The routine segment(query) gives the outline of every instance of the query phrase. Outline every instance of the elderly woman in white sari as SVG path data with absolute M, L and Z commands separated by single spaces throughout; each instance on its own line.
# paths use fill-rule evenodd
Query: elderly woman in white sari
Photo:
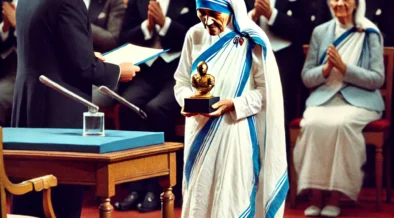
M 305 216 L 316 216 L 320 215 L 334 217 L 339 215 L 340 211 L 339 202 L 341 194 L 346 194 L 351 200 L 356 200 L 362 185 L 363 177 L 362 166 L 366 160 L 366 149 L 362 131 L 369 122 L 379 119 L 384 109 L 383 100 L 378 89 L 384 84 L 383 45 L 381 34 L 375 25 L 364 17 L 365 9 L 365 0 L 329 0 L 329 4 L 336 18 L 315 28 L 312 37 L 306 61 L 302 73 L 303 82 L 308 88 L 315 89 L 307 100 L 307 106 L 301 122 L 302 132 L 298 139 L 294 152 L 294 162 L 298 177 L 298 192 L 307 189 L 312 189 L 313 199 L 311 206 L 305 210 Z M 322 190 L 331 192 L 324 208 Z
M 183 108 L 185 99 L 196 93 L 191 83 L 191 78 L 197 73 L 196 69 L 201 60 L 208 64 L 208 73 L 215 77 L 215 86 L 211 92 L 213 96 L 218 96 L 222 99 L 212 106 L 216 111 L 209 114 L 194 114 L 182 112 L 186 117 L 184 159 L 182 218 L 197 218 L 220 217 L 232 218 L 239 217 L 283 217 L 284 203 L 288 189 L 288 184 L 284 127 L 283 101 L 278 68 L 271 47 L 264 32 L 248 18 L 244 0 L 197 0 L 197 14 L 202 22 L 191 28 L 187 34 L 179 65 L 175 74 L 176 84 L 174 89 L 177 101 Z

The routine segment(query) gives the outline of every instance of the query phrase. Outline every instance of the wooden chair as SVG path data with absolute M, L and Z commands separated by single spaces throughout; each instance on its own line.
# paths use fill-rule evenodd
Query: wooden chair
M 376 210 L 381 211 L 381 199 L 383 176 L 383 161 L 385 158 L 386 184 L 386 202 L 391 203 L 391 174 L 390 143 L 388 143 L 390 127 L 391 113 L 391 102 L 393 74 L 394 54 L 394 47 L 386 47 L 384 50 L 385 74 L 385 83 L 380 90 L 385 102 L 385 111 L 381 119 L 370 123 L 364 128 L 363 133 L 366 144 L 375 146 L 375 168 L 376 194 Z M 290 184 L 290 203 L 292 208 L 295 208 L 296 204 L 297 186 L 297 177 L 294 166 L 293 157 L 293 153 L 300 130 L 300 122 L 302 118 L 299 118 L 292 121 L 289 126 L 290 130 L 290 175 L 291 179 Z M 308 50 L 307 46 L 304 46 L 304 51 Z
M 3 144 L 2 129 L 0 126 L 0 187 L 1 195 L 0 199 L 1 207 L 1 218 L 7 218 L 7 209 L 6 194 L 6 190 L 14 195 L 22 195 L 32 191 L 43 191 L 43 205 L 45 216 L 47 218 L 52 218 L 56 217 L 52 207 L 51 196 L 51 187 L 57 186 L 57 179 L 52 175 L 48 175 L 28 180 L 18 184 L 13 184 L 8 178 L 5 171 L 3 156 Z M 26 217 L 28 216 L 8 215 L 8 217 Z

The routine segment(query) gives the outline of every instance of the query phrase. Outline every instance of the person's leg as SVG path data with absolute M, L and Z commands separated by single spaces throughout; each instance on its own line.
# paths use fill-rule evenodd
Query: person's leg
M 84 188 L 83 186 L 69 185 L 60 185 L 52 189 L 52 199 L 53 207 L 56 217 L 63 218 L 77 218 L 81 217 L 81 213 L 83 201 Z M 32 192 L 27 194 L 19 196 L 12 195 L 11 212 L 13 214 L 25 215 L 39 217 L 44 217 L 42 200 L 43 198 L 42 192 Z
M 175 99 L 174 92 L 173 88 L 175 84 L 175 80 L 168 80 L 170 81 L 163 82 L 163 86 L 158 95 L 151 100 L 145 107 L 146 112 L 148 116 L 147 120 L 148 126 L 149 131 L 160 131 L 164 132 L 165 140 L 168 141 L 175 141 L 175 120 L 177 116 L 179 116 L 181 108 L 178 104 Z
M 13 97 L 13 93 L 15 81 L 15 77 L 11 76 L 7 76 L 9 77 L 1 78 L 0 81 L 0 126 L 4 126 L 9 124 L 9 123 L 11 112 Z
M 156 87 L 150 83 L 148 79 L 148 75 L 144 75 L 150 73 L 147 67 L 142 67 L 141 71 L 135 76 L 131 82 L 119 85 L 119 90 L 122 96 L 131 103 L 144 110 L 146 104 L 157 94 Z M 143 119 L 136 113 L 133 110 L 122 104 L 119 108 L 119 113 L 120 129 L 123 130 L 142 131 L 146 131 L 147 125 L 146 120 Z
M 115 210 L 124 211 L 130 210 L 135 208 L 139 202 L 143 201 L 145 194 L 146 196 L 146 191 L 147 187 L 146 183 L 149 182 L 149 178 L 145 180 L 137 181 L 129 183 L 130 191 L 128 195 L 121 201 L 119 202 L 115 202 L 114 205 Z
M 153 178 L 145 180 L 146 188 L 146 193 L 144 197 L 145 198 L 140 199 L 140 203 L 138 203 L 137 207 L 140 212 L 148 212 L 160 209 L 160 204 L 161 206 L 160 200 L 161 188 L 159 184 L 159 182 L 157 178 Z
M 321 190 L 316 189 L 312 189 L 312 200 L 310 206 L 304 211 L 304 215 L 307 216 L 319 216 L 323 205 L 323 191 Z

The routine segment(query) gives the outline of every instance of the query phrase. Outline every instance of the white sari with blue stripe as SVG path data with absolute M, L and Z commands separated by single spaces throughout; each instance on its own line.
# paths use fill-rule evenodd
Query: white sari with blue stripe
M 183 202 L 182 217 L 194 217 L 198 218 L 213 217 L 283 217 L 284 203 L 288 189 L 287 168 L 284 129 L 282 92 L 278 70 L 274 56 L 265 34 L 247 18 L 246 9 L 243 1 L 210 0 L 212 1 L 197 1 L 197 7 L 213 8 L 217 11 L 223 10 L 222 6 L 234 8 L 234 22 L 219 36 L 210 36 L 201 23 L 192 27 L 187 34 L 179 66 L 175 74 L 176 83 L 175 90 L 176 99 L 182 107 L 185 99 L 194 94 L 190 81 L 192 76 L 196 71 L 196 66 L 201 60 L 208 63 L 208 73 L 215 77 L 215 86 L 211 92 L 222 99 L 233 99 L 235 111 L 228 113 L 217 118 L 209 118 L 199 115 L 186 119 L 184 161 Z M 245 42 L 240 43 L 241 36 Z M 244 21 L 239 23 L 236 19 Z

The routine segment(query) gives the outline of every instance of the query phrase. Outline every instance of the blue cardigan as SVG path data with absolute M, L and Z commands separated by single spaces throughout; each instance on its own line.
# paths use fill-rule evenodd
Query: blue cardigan
M 346 85 L 339 91 L 347 102 L 354 106 L 380 112 L 385 109 L 382 97 L 378 89 L 384 84 L 385 77 L 384 72 L 383 52 L 379 35 L 374 33 L 366 33 L 366 43 L 361 57 L 362 61 L 359 61 L 358 65 L 346 64 L 347 68 L 343 79 Z M 326 81 L 322 74 L 323 65 L 319 64 L 320 58 L 326 51 L 330 44 L 334 42 L 335 38 L 334 33 L 336 23 L 334 19 L 330 21 L 318 26 L 314 29 L 307 57 L 302 72 L 302 79 L 305 85 L 309 88 L 318 88 L 307 98 L 306 106 L 318 106 L 327 102 L 339 92 L 337 91 L 322 88 Z

